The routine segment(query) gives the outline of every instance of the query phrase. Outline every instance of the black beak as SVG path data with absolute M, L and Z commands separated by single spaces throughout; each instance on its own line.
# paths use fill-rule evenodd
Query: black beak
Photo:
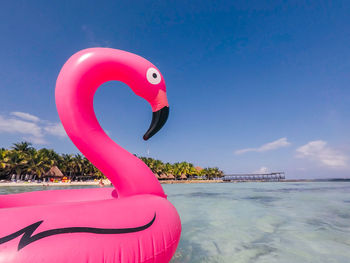
M 163 127 L 167 120 L 169 113 L 169 107 L 166 106 L 161 109 L 155 112 L 153 112 L 152 120 L 151 124 L 149 128 L 143 137 L 144 140 L 148 140 L 150 138 L 155 134 Z

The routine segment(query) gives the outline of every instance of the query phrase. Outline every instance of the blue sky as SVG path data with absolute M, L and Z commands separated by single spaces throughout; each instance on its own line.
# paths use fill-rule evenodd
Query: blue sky
M 3 1 L 0 10 L 0 147 L 10 147 L 13 142 L 31 140 L 37 148 L 43 147 L 52 148 L 61 153 L 78 153 L 77 149 L 65 135 L 59 123 L 54 97 L 55 82 L 61 66 L 74 53 L 84 48 L 100 46 L 121 49 L 141 55 L 157 66 L 165 78 L 171 111 L 168 122 L 161 132 L 146 143 L 141 139 L 151 120 L 151 108 L 146 102 L 132 93 L 125 84 L 114 82 L 106 83 L 98 91 L 95 98 L 95 111 L 102 125 L 114 140 L 133 153 L 172 162 L 187 160 L 202 167 L 217 166 L 227 173 L 266 171 L 285 171 L 288 178 L 350 177 L 350 84 L 350 1 L 316 1 L 312 2 L 278 1 Z

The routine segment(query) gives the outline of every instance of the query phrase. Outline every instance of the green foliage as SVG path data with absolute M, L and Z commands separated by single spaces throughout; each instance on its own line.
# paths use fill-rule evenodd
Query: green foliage
M 20 142 L 13 145 L 10 150 L 2 148 L 0 148 L 0 179 L 9 179 L 13 174 L 18 175 L 34 175 L 38 178 L 40 178 L 49 171 L 51 167 L 56 166 L 60 169 L 65 176 L 69 176 L 72 180 L 77 176 L 84 176 L 86 175 L 99 177 L 103 177 L 103 174 L 95 167 L 86 158 L 79 154 L 75 155 L 63 154 L 60 155 L 53 150 L 44 148 L 37 150 L 31 146 L 30 142 Z
M 224 176 L 223 170 L 222 172 L 218 167 L 213 167 L 215 168 L 205 168 L 202 170 L 201 171 L 201 175 L 209 180 L 216 178 L 220 178 Z
M 169 163 L 163 163 L 162 161 L 147 157 L 139 157 L 153 172 L 159 175 L 163 174 L 168 175 L 174 175 L 176 179 L 180 179 L 184 174 L 188 178 L 211 179 L 223 177 L 223 171 L 216 167 L 212 168 L 199 169 L 197 170 L 192 163 L 184 162 L 177 162 L 173 164 Z
M 0 179 L 8 179 L 12 174 L 21 175 L 27 174 L 36 176 L 36 178 L 41 178 L 44 174 L 48 172 L 51 167 L 56 166 L 61 170 L 64 175 L 69 177 L 74 180 L 78 176 L 90 176 L 105 177 L 88 159 L 79 154 L 74 155 L 68 154 L 57 154 L 54 150 L 44 148 L 37 150 L 28 142 L 19 142 L 21 143 L 16 143 L 9 149 L 0 148 Z M 159 175 L 163 174 L 168 175 L 173 175 L 177 180 L 184 176 L 188 178 L 202 178 L 211 179 L 223 176 L 223 172 L 216 167 L 214 168 L 196 169 L 192 163 L 184 162 L 178 162 L 173 164 L 169 163 L 163 163 L 162 161 L 147 157 L 139 157 L 152 171 L 154 173 Z

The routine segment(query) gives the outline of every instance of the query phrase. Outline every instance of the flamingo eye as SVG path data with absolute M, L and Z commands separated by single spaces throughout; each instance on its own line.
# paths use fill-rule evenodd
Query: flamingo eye
M 161 81 L 161 76 L 157 69 L 153 68 L 149 68 L 147 71 L 146 76 L 149 83 L 150 81 L 150 83 L 155 85 L 160 83 Z

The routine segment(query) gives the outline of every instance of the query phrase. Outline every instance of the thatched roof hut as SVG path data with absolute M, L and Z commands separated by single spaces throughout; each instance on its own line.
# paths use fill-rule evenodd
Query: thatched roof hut
M 164 179 L 168 179 L 168 178 L 165 174 L 161 174 L 159 177 L 159 179 L 162 179 L 160 180 Z
M 198 166 L 196 166 L 195 168 L 199 173 L 202 169 L 203 171 L 203 168 Z
M 158 179 L 161 177 L 156 173 L 154 173 L 155 177 Z
M 187 180 L 187 176 L 184 174 L 182 174 L 180 178 L 182 180 Z
M 175 178 L 176 177 L 172 174 L 168 174 L 167 179 L 169 179 L 174 180 Z
M 63 174 L 57 166 L 53 166 L 45 175 L 45 176 L 50 177 L 58 177 L 60 178 L 64 176 Z

